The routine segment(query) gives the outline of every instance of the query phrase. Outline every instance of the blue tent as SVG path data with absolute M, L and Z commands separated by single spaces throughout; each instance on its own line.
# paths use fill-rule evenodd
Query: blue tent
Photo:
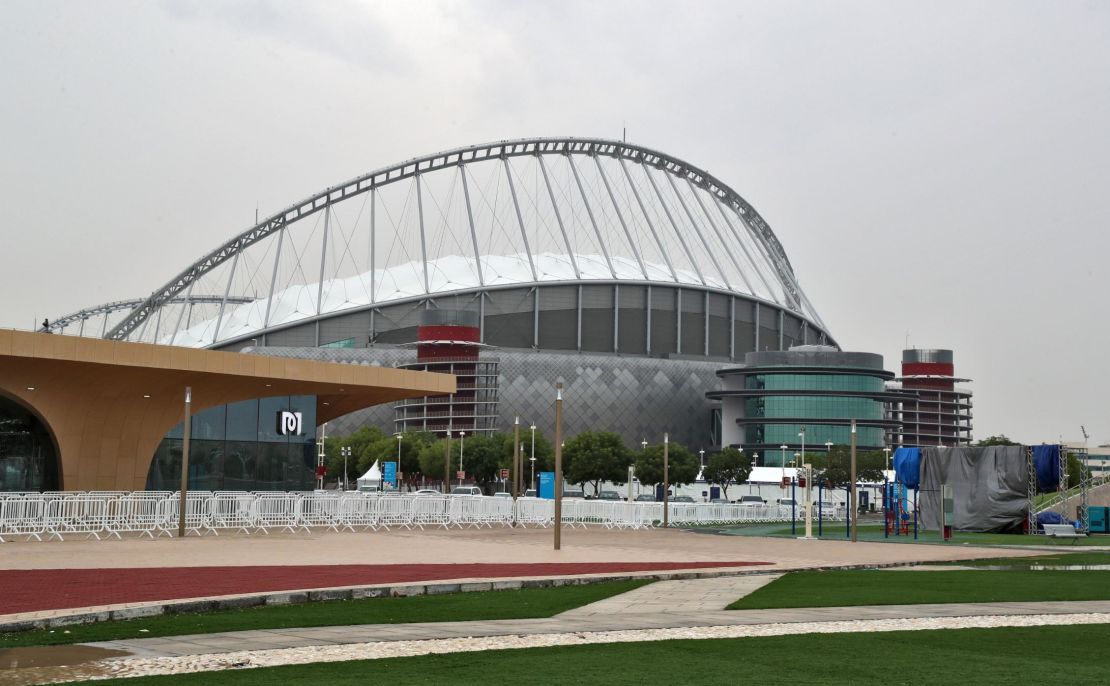
M 919 488 L 921 460 L 921 448 L 897 448 L 894 454 L 893 463 L 896 481 L 900 482 L 910 489 Z

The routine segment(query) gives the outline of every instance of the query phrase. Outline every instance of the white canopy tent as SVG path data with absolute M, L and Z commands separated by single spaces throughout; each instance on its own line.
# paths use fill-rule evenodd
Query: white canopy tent
M 366 473 L 357 479 L 357 487 L 359 491 L 370 491 L 379 490 L 382 483 L 382 473 L 378 461 L 375 461 Z

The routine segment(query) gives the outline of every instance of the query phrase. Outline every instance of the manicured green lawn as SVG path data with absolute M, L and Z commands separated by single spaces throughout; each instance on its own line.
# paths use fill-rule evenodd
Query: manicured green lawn
M 929 543 L 952 546 L 965 544 L 979 546 L 1059 546 L 1063 548 L 1110 545 L 1110 536 L 1097 535 L 1074 539 L 1057 539 L 1039 535 L 1006 534 L 963 532 L 955 532 L 951 540 L 944 542 L 939 532 L 919 530 L 917 540 L 913 535 L 912 525 L 908 535 L 885 535 L 882 523 L 861 522 L 858 528 L 858 541 L 879 541 L 895 543 Z M 728 535 L 788 537 L 804 535 L 804 521 L 799 520 L 794 534 L 789 523 L 755 524 L 725 527 L 702 527 L 715 528 Z M 834 540 L 846 540 L 848 536 L 844 522 L 826 522 L 820 532 L 823 539 Z M 816 520 L 813 526 L 814 536 L 819 534 Z
M 547 617 L 643 586 L 651 581 L 633 580 L 548 588 L 447 594 L 441 595 L 321 602 L 298 605 L 261 607 L 191 614 L 165 615 L 156 617 L 71 626 L 65 629 L 43 630 L 0 635 L 0 648 L 20 646 L 59 644 L 259 629 L 425 622 L 534 618 Z
M 127 686 L 212 685 L 262 686 L 296 684 L 327 684 L 331 686 L 360 686 L 378 683 L 400 686 L 420 684 L 487 685 L 492 680 L 508 684 L 677 684 L 844 685 L 1065 683 L 1070 684 L 1105 684 L 1110 670 L 1110 652 L 1098 649 L 1110 639 L 1110 625 L 808 635 L 741 639 L 671 641 L 510 650 L 415 657 L 107 681 L 101 683 Z
M 730 605 L 728 609 L 752 609 L 936 603 L 1075 600 L 1110 600 L 1110 573 L 1099 571 L 981 571 L 976 570 L 928 571 L 837 570 L 833 571 L 807 571 L 790 573 Z
M 994 566 L 994 565 L 1027 567 L 1031 565 L 1110 565 L 1110 552 L 1106 551 L 1073 552 L 1063 550 L 1030 557 L 1010 558 L 993 558 L 952 562 L 948 564 L 971 566 Z

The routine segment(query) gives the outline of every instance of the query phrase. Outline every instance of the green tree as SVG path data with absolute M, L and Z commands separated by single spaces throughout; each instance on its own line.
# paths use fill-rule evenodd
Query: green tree
M 447 438 L 441 438 L 431 443 L 422 446 L 418 455 L 418 460 L 421 473 L 429 479 L 436 481 L 442 480 L 444 473 L 444 460 L 446 456 Z M 453 463 L 449 468 L 449 476 L 453 475 L 456 468 L 458 456 L 458 440 L 453 440 L 451 444 Z M 450 484 L 445 484 L 446 489 Z
M 669 465 L 669 480 L 671 485 L 680 485 L 690 483 L 696 479 L 698 471 L 698 461 L 694 454 L 682 445 L 670 442 L 668 459 Z M 636 475 L 642 484 L 653 485 L 662 483 L 664 475 L 663 462 L 664 447 L 660 444 L 654 444 L 641 451 L 636 455 L 635 462 Z
M 1019 445 L 1019 443 L 1013 441 L 1004 434 L 1000 434 L 998 435 L 993 435 L 978 441 L 974 444 L 977 447 L 1002 446 L 1010 446 Z
M 814 468 L 818 482 L 823 478 L 828 488 L 843 488 L 850 482 L 850 448 L 846 446 L 836 445 L 827 454 L 807 453 L 807 458 Z M 882 482 L 886 459 L 884 451 L 857 451 L 857 482 Z
M 346 459 L 347 476 L 348 482 L 354 482 L 365 470 L 360 471 L 360 457 L 369 445 L 385 438 L 385 434 L 378 427 L 364 426 L 353 433 L 343 437 L 329 437 L 325 439 L 325 463 L 329 477 L 341 479 L 343 474 L 344 462 L 342 448 L 351 447 L 351 455 Z
M 706 465 L 703 475 L 708 483 L 717 484 L 721 487 L 723 496 L 727 499 L 727 490 L 730 485 L 738 484 L 747 480 L 751 471 L 751 461 L 738 449 L 728 447 L 718 453 L 711 455 Z
M 464 471 L 487 491 L 491 491 L 490 486 L 498 477 L 498 471 L 502 466 L 504 444 L 505 440 L 503 435 L 495 433 L 491 435 L 467 436 L 464 441 L 452 440 L 452 450 L 453 458 L 457 459 L 462 448 Z
M 611 432 L 584 432 L 567 441 L 563 452 L 564 462 L 564 477 L 571 483 L 583 485 L 589 483 L 593 485 L 595 495 L 599 491 L 601 481 L 611 481 L 615 483 L 624 483 L 627 479 L 627 472 L 631 459 L 631 455 L 618 434 Z
M 435 434 L 421 432 L 404 433 L 401 442 L 401 455 L 399 470 L 403 473 L 405 482 L 419 477 L 421 471 L 419 457 L 421 450 L 427 445 L 435 441 Z M 374 440 L 367 442 L 358 454 L 358 462 L 359 474 L 365 473 L 376 461 L 381 463 L 398 460 L 398 439 L 394 436 L 387 435 L 379 431 L 379 436 Z M 434 479 L 437 474 L 430 474 Z

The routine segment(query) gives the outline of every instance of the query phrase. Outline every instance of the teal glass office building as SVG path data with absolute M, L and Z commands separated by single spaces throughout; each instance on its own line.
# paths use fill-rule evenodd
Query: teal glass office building
M 886 389 L 886 382 L 894 378 L 894 373 L 883 369 L 883 356 L 871 353 L 843 352 L 831 346 L 794 346 L 786 351 L 768 351 L 747 353 L 742 366 L 724 368 L 717 373 L 722 380 L 722 389 L 708 393 L 707 397 L 722 402 L 722 446 L 742 447 L 749 454 L 758 454 L 759 464 L 779 467 L 785 459 L 788 464 L 805 443 L 805 451 L 824 451 L 827 444 L 846 445 L 851 442 L 851 420 L 857 421 L 857 447 L 864 450 L 882 449 L 888 445 L 887 434 L 898 428 L 898 422 L 891 419 L 890 404 L 898 401 L 904 394 Z

